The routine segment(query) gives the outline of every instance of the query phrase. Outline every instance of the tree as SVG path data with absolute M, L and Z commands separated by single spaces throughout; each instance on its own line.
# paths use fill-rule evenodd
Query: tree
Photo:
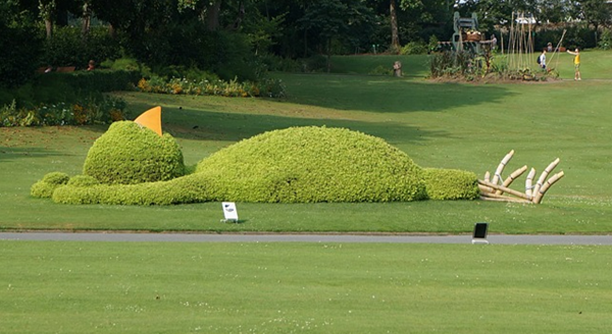
M 314 2 L 306 8 L 304 15 L 298 22 L 305 32 L 310 32 L 317 36 L 327 55 L 327 70 L 331 71 L 331 63 L 332 41 L 335 39 L 341 41 L 351 41 L 356 37 L 350 33 L 353 30 L 357 30 L 374 22 L 374 15 L 370 8 L 365 5 L 364 1 L 360 0 L 320 0 Z
M 571 16 L 574 5 L 573 1 L 569 0 L 539 0 L 538 5 L 537 15 L 538 19 L 541 23 L 548 23 L 546 22 L 555 23 L 564 22 Z
M 38 11 L 39 9 L 39 14 L 40 18 L 44 20 L 46 31 L 47 40 L 51 38 L 53 33 L 53 23 L 52 19 L 54 14 L 55 14 L 56 4 L 55 0 L 45 1 L 39 0 Z
M 462 16 L 468 16 L 473 12 L 477 14 L 481 30 L 488 31 L 495 29 L 496 26 L 508 26 L 512 21 L 513 13 L 519 12 L 536 14 L 537 10 L 536 0 L 465 0 L 459 7 Z
M 39 18 L 29 15 L 29 11 L 23 11 L 18 0 L 5 0 L 0 3 L 0 51 L 0 86 L 17 86 L 27 81 L 34 73 L 35 69 L 39 66 L 38 62 L 42 44 L 42 37 L 37 33 L 35 22 Z
M 400 6 L 402 10 L 400 13 L 403 21 L 401 33 L 405 39 L 410 41 L 419 40 L 425 41 L 429 39 L 431 35 L 441 34 L 450 35 L 449 30 L 452 26 L 453 8 L 454 2 L 447 0 L 402 0 Z
M 389 8 L 390 14 L 391 38 L 391 42 L 390 49 L 393 52 L 398 52 L 401 46 L 400 47 L 399 33 L 397 15 L 397 7 L 396 0 L 390 0 L 390 4 Z
M 609 27 L 612 22 L 612 9 L 609 3 L 605 0 L 583 0 L 578 2 L 579 18 L 584 20 L 594 27 L 594 30 L 597 31 L 600 26 L 604 26 Z

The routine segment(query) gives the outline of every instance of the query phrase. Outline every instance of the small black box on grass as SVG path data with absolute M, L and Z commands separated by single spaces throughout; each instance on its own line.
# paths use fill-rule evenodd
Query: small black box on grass
M 478 243 L 483 243 L 488 244 L 487 237 L 488 223 L 482 222 L 475 224 L 473 234 L 472 242 L 473 244 Z

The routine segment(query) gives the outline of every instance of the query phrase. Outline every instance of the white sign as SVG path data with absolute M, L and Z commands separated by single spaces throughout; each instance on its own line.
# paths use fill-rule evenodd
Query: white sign
M 222 202 L 223 211 L 224 213 L 225 221 L 231 221 L 238 222 L 238 216 L 236 206 L 234 202 Z

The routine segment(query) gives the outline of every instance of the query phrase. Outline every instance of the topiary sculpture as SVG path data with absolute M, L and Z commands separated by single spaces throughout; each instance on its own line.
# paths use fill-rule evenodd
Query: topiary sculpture
M 297 127 L 267 132 L 234 144 L 200 161 L 192 174 L 179 177 L 184 169 L 181 152 L 170 135 L 161 136 L 132 122 L 116 122 L 95 142 L 87 157 L 84 170 L 86 175 L 77 176 L 68 181 L 68 176 L 61 176 L 61 184 L 50 188 L 45 181 L 45 197 L 51 197 L 57 203 L 86 204 L 161 205 L 215 201 L 305 203 L 310 202 L 374 202 L 411 201 L 427 199 L 472 199 L 479 193 L 475 174 L 462 171 L 420 168 L 403 152 L 379 138 L 346 129 L 319 127 Z
M 317 202 L 377 202 L 422 200 L 426 198 L 425 187 L 421 178 L 421 169 L 403 152 L 379 138 L 346 129 L 319 127 L 297 127 L 267 132 L 242 141 L 219 151 L 198 164 L 196 172 L 214 180 L 216 185 L 215 194 L 216 200 L 226 200 L 252 202 L 273 202 L 294 203 Z
M 423 178 L 426 185 L 428 198 L 434 200 L 472 200 L 480 197 L 480 192 L 478 184 L 478 177 L 475 173 L 460 170 L 452 169 L 425 168 L 423 171 Z
M 30 190 L 31 195 L 35 197 L 44 198 L 51 198 L 54 191 L 59 187 L 68 183 L 70 179 L 67 173 L 57 172 L 52 172 L 47 174 L 40 180 L 33 184 Z
M 160 136 L 150 129 L 131 121 L 114 122 L 109 128 L 108 131 L 96 140 L 87 155 L 84 165 L 83 174 L 96 178 L 102 184 L 134 184 L 146 182 L 165 181 L 184 175 L 184 167 L 183 156 L 179 146 L 171 135 L 167 134 Z

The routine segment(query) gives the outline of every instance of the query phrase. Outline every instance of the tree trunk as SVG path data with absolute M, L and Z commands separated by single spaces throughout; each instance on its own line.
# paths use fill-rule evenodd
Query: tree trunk
M 222 0 L 216 0 L 215 2 L 210 5 L 207 9 L 206 13 L 206 17 L 207 27 L 209 31 L 214 31 L 218 30 L 220 24 L 219 20 L 220 10 Z
M 244 2 L 240 1 L 238 13 L 234 22 L 227 27 L 228 30 L 233 30 L 235 31 L 239 29 L 244 19 L 245 13 L 245 9 Z
M 116 30 L 113 24 L 109 23 L 108 28 L 109 35 L 114 39 L 116 36 Z
M 395 53 L 399 51 L 400 47 L 398 28 L 397 16 L 396 5 L 396 0 L 390 0 L 390 14 L 391 36 L 391 52 Z
M 85 40 L 89 34 L 91 22 L 91 11 L 88 3 L 86 1 L 83 5 L 82 29 L 81 34 L 82 32 L 82 36 Z
M 326 44 L 327 44 L 327 73 L 330 73 L 331 71 L 331 46 L 332 42 L 331 38 L 329 38 Z
M 53 24 L 51 20 L 52 19 L 45 19 L 45 21 L 46 35 L 47 39 L 51 39 L 51 38 L 53 34 Z
M 304 35 L 303 39 L 304 43 L 304 51 L 303 58 L 307 58 L 308 56 L 308 47 L 307 38 L 308 40 L 307 30 L 304 30 Z

